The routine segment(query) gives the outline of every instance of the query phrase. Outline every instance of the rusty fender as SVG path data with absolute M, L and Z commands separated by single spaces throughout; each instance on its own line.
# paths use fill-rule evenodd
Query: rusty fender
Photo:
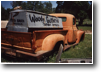
M 81 39 L 82 35 L 84 40 L 85 32 L 81 30 L 78 30 L 77 33 L 77 38 L 76 43 L 79 43 Z
M 42 50 L 46 51 L 50 51 L 53 50 L 53 49 L 55 45 L 58 41 L 63 41 L 63 43 L 65 39 L 63 35 L 61 34 L 50 34 L 52 35 L 48 35 L 43 41 L 42 46 Z

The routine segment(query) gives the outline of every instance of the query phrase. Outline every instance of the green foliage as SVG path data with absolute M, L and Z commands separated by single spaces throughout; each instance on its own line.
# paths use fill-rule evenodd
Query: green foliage
M 73 47 L 68 50 L 69 51 L 64 52 L 61 56 L 61 58 L 92 58 L 92 35 L 85 35 L 85 38 L 83 42 L 80 42 L 77 46 L 76 45 L 74 49 Z
M 80 11 L 78 14 L 78 18 L 79 17 L 83 19 L 85 19 L 87 17 L 87 13 L 85 11 L 81 10 Z
M 92 27 L 86 26 L 78 26 L 79 31 L 81 28 L 83 31 L 87 31 L 88 30 L 92 31 Z
M 52 5 L 50 1 L 49 2 L 45 2 L 44 5 L 44 12 L 48 14 L 51 13 L 52 13 Z
M 12 0 L 11 5 L 13 8 L 17 6 L 21 6 L 23 3 L 23 1 L 13 1 Z
M 6 12 L 3 6 L 1 4 L 1 19 L 5 20 L 4 14 L 6 17 Z
M 9 18 L 9 12 L 13 9 L 8 8 L 7 11 L 1 4 L 1 20 L 8 20 Z
M 29 1 L 25 4 L 28 6 L 26 6 L 28 10 L 32 10 L 36 11 L 39 1 Z
M 1 19 L 4 20 L 8 20 L 9 18 L 9 12 L 13 10 L 16 6 L 20 6 L 23 8 L 21 9 L 28 10 L 32 10 L 42 12 L 47 14 L 55 12 L 55 8 L 52 9 L 52 3 L 49 1 L 43 3 L 40 1 L 26 1 L 28 2 L 20 1 L 12 1 L 11 3 L 12 9 L 8 8 L 7 11 L 4 7 L 3 8 L 1 4 Z
M 92 58 L 92 35 L 86 34 L 85 37 L 85 39 L 76 46 L 74 48 L 72 47 L 66 51 L 62 53 L 61 58 Z M 55 62 L 56 58 L 56 55 L 52 56 L 54 57 L 50 57 L 50 59 L 46 62 L 50 63 L 51 62 Z
M 56 8 L 56 13 L 69 13 L 74 15 L 75 17 L 76 15 L 76 18 L 80 19 L 79 25 L 80 23 L 80 25 L 83 24 L 83 20 L 86 18 L 91 17 L 91 14 L 89 13 L 92 13 L 92 9 L 91 11 L 92 5 L 90 5 L 88 1 L 57 1 L 57 5 L 58 4 Z M 89 15 L 90 15 L 90 16 L 89 17 Z
M 13 8 L 17 6 L 21 6 L 22 8 L 23 9 L 28 10 L 32 10 L 41 12 L 48 13 L 46 14 L 52 13 L 52 3 L 49 1 L 43 3 L 40 1 L 29 1 L 25 2 L 19 1 L 13 1 L 11 4 Z M 19 3 L 19 4 L 18 5 L 18 3 Z
M 92 20 L 88 19 L 84 19 L 83 22 L 83 24 L 92 24 Z

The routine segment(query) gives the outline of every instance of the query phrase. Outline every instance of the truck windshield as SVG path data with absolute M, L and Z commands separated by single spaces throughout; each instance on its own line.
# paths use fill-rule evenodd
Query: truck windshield
M 58 18 L 62 18 L 62 22 L 65 22 L 66 21 L 66 17 L 60 17 Z

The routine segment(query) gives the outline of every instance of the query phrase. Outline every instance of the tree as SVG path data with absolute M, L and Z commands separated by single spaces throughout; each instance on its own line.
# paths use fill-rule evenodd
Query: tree
M 52 5 L 50 1 L 48 2 L 44 2 L 44 12 L 48 14 L 51 13 L 52 13 Z
M 1 5 L 1 20 L 6 20 L 6 15 L 7 17 L 6 12 L 5 8 Z
M 8 20 L 9 18 L 9 12 L 13 9 L 7 8 L 7 11 L 1 4 L 1 20 Z
M 37 7 L 36 11 L 43 12 L 44 12 L 44 4 L 40 1 Z
M 27 3 L 25 2 L 23 2 L 21 6 L 23 10 L 24 8 L 26 11 L 27 7 Z
M 57 8 L 52 8 L 52 12 L 55 13 L 56 9 Z
M 90 3 L 90 6 L 88 10 L 88 15 L 89 19 L 93 20 L 92 19 L 92 1 L 88 2 Z
M 27 10 L 32 10 L 41 12 L 48 13 L 46 14 L 52 13 L 52 5 L 50 1 L 48 2 L 43 3 L 40 1 L 29 1 L 25 2 L 21 1 L 12 1 L 11 3 L 12 9 L 8 8 L 9 9 L 5 9 L 1 4 L 1 19 L 4 20 L 8 20 L 9 18 L 9 12 L 13 10 L 14 8 L 14 7 L 19 6 L 23 7 L 21 8 Z
M 7 8 L 6 12 L 7 14 L 6 20 L 7 19 L 8 21 L 10 12 L 11 11 L 14 9 Z
M 57 1 L 56 4 L 57 2 L 56 13 L 61 13 L 63 9 L 62 10 L 64 1 Z
M 40 1 L 29 1 L 25 2 L 19 1 L 13 1 L 11 4 L 13 8 L 17 6 L 21 6 L 23 8 L 21 9 L 31 10 L 43 12 L 48 14 L 51 13 L 52 13 L 52 4 L 49 0 L 49 2 L 45 2 L 43 3 Z
M 21 6 L 23 3 L 23 1 L 12 1 L 11 4 L 11 5 L 14 9 L 16 6 Z
M 56 12 L 60 12 L 61 14 L 61 12 L 65 13 L 69 13 L 75 15 L 77 19 L 78 17 L 80 20 L 79 25 L 82 25 L 83 24 L 83 20 L 88 17 L 88 11 L 90 6 L 88 2 L 89 1 L 64 1 L 60 2 L 60 1 L 56 3 L 58 4 L 56 8 Z
M 39 3 L 39 1 L 27 1 L 27 8 L 28 10 L 32 10 L 36 11 L 37 9 L 37 7 Z

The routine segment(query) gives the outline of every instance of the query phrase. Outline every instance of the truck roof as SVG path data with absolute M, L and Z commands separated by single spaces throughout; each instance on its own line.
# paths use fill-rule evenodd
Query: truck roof
M 36 13 L 37 12 L 37 13 L 46 14 L 41 12 L 31 10 L 25 10 L 21 9 L 17 9 L 12 11 L 9 13 L 14 12 L 30 12 L 34 13 L 32 12 Z
M 27 12 L 40 14 L 44 15 L 48 15 L 53 17 L 57 17 L 55 16 L 54 16 L 44 13 L 36 11 L 30 10 L 17 9 L 12 11 L 9 13 L 18 12 Z
M 51 13 L 53 14 L 48 14 L 50 15 L 58 17 L 76 17 L 74 15 L 65 13 Z

